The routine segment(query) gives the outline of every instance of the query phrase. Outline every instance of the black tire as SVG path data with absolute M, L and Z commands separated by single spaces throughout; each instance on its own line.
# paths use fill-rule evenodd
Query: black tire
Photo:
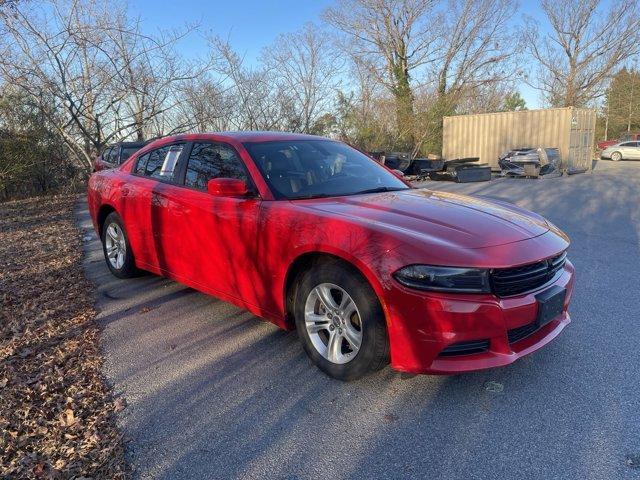
M 298 277 L 294 303 L 294 314 L 297 331 L 304 349 L 314 364 L 329 376 L 344 381 L 354 380 L 382 368 L 388 363 L 389 347 L 385 317 L 379 301 L 372 288 L 357 270 L 339 261 L 325 261 L 315 265 Z M 338 286 L 348 293 L 353 300 L 358 310 L 361 324 L 362 339 L 360 347 L 354 358 L 345 363 L 339 364 L 331 362 L 320 353 L 311 340 L 305 324 L 305 304 L 312 290 L 321 283 L 330 283 Z
M 611 160 L 616 162 L 621 160 L 622 158 L 622 156 L 620 152 L 613 152 L 611 155 Z
M 113 275 L 122 279 L 135 277 L 139 275 L 140 271 L 136 268 L 133 254 L 123 222 L 119 215 L 115 212 L 111 212 L 104 221 L 102 228 L 102 245 L 106 264 Z M 107 253 L 107 232 L 111 224 L 115 224 L 122 233 L 126 247 L 124 254 L 124 261 L 119 269 L 111 263 Z

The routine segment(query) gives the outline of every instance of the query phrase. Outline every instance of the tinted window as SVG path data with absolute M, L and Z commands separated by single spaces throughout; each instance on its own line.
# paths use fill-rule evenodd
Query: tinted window
M 632 147 L 636 146 L 636 143 L 634 142 L 628 142 L 620 144 L 620 146 L 625 147 Z
M 295 141 L 252 143 L 244 144 L 277 198 L 309 198 L 313 197 L 350 195 L 375 191 L 389 191 L 409 188 L 394 175 L 375 161 L 358 151 L 342 143 L 325 140 L 301 140 Z
M 150 155 L 149 153 L 148 153 L 144 155 L 140 157 L 139 157 L 136 164 L 135 173 L 139 175 L 144 175 L 145 169 L 146 169 L 146 165 Z
M 136 165 L 135 172 L 137 174 L 159 179 L 172 179 L 174 170 L 178 159 L 183 148 L 182 144 L 177 145 L 168 145 L 151 151 L 139 158 Z
M 120 163 L 124 163 L 131 155 L 140 149 L 140 147 L 123 147 L 121 153 Z
M 112 163 L 113 151 L 114 151 L 113 147 L 109 147 L 103 151 L 102 156 L 102 160 L 109 163 Z
M 160 172 L 165 158 L 169 150 L 169 146 L 165 146 L 149 152 L 148 157 L 143 175 L 147 176 L 154 177 L 160 176 Z
M 175 168 L 178 159 L 183 149 L 183 145 L 172 145 L 169 149 L 165 156 L 158 176 L 155 172 L 153 176 L 163 178 L 172 178 Z
M 242 162 L 233 148 L 222 144 L 202 143 L 195 143 L 192 148 L 187 167 L 185 179 L 185 185 L 191 187 L 206 190 L 208 181 L 213 178 L 233 178 L 248 181 L 246 171 Z

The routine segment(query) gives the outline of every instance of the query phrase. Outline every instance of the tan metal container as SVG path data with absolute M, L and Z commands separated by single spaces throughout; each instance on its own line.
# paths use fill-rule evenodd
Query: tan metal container
M 517 111 L 444 117 L 443 134 L 443 158 L 448 159 L 471 157 L 479 157 L 481 163 L 487 163 L 494 169 L 498 169 L 498 156 L 514 148 L 539 147 L 558 148 L 561 156 L 561 170 L 568 171 L 591 170 L 594 153 L 594 141 L 596 117 L 595 109 L 563 108 Z

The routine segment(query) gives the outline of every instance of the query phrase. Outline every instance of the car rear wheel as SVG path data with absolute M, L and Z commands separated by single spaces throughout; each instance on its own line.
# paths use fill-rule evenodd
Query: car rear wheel
M 304 273 L 300 279 L 295 298 L 295 317 L 297 330 L 305 351 L 316 365 L 331 377 L 342 380 L 351 380 L 356 379 L 381 368 L 387 363 L 388 353 L 388 344 L 386 326 L 383 311 L 373 290 L 366 280 L 357 272 L 340 262 L 332 262 L 320 264 Z
M 102 228 L 102 240 L 104 256 L 108 267 L 112 274 L 119 278 L 128 278 L 136 276 L 138 273 L 134 260 L 132 250 L 122 221 L 120 217 L 116 212 L 112 212 L 106 218 Z
M 611 155 L 611 160 L 614 161 L 620 161 L 622 158 L 622 156 L 620 152 L 613 152 Z

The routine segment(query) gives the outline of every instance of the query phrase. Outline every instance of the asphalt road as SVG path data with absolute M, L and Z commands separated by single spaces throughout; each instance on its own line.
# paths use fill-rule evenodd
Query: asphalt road
M 387 368 L 360 381 L 347 383 L 331 380 L 310 364 L 298 343 L 296 333 L 286 333 L 237 308 L 168 280 L 151 275 L 133 280 L 119 280 L 109 275 L 84 205 L 79 205 L 79 221 L 86 230 L 86 272 L 98 287 L 106 376 L 128 405 L 119 416 L 135 478 L 172 479 L 441 478 L 640 479 L 640 163 L 599 162 L 593 174 L 535 180 L 501 179 L 486 183 L 460 185 L 446 182 L 429 182 L 428 187 L 504 199 L 543 214 L 566 231 L 573 241 L 569 254 L 577 269 L 577 286 L 570 311 L 574 322 L 550 345 L 508 367 L 461 376 L 404 376 Z

